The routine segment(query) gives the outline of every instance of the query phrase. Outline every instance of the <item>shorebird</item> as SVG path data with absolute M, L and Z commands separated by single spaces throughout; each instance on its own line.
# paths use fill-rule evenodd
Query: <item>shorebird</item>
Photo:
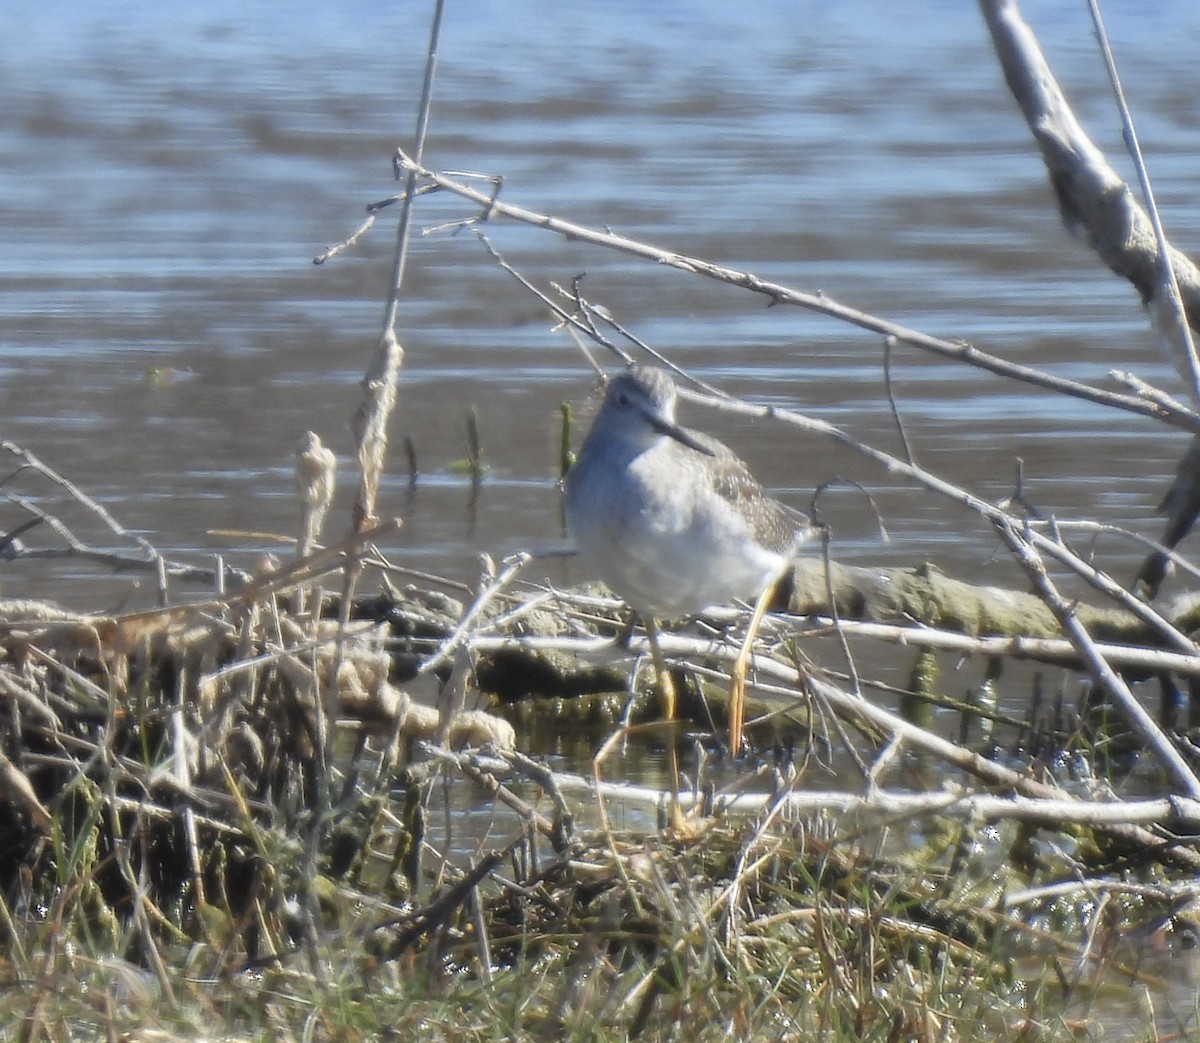
M 754 635 L 778 582 L 812 529 L 809 519 L 767 495 L 743 461 L 726 445 L 703 433 L 680 426 L 675 419 L 677 391 L 667 372 L 655 367 L 635 367 L 609 380 L 604 402 L 565 481 L 567 523 L 585 567 L 631 607 L 645 624 L 667 719 L 675 719 L 675 692 L 659 646 L 656 619 L 685 617 L 737 599 L 755 603 L 750 627 L 730 675 L 729 744 L 734 756 L 741 752 L 746 665 Z

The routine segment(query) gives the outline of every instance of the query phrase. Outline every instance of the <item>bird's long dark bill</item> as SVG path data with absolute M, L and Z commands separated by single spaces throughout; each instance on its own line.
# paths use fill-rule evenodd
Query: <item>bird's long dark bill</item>
M 651 425 L 659 432 L 672 438 L 684 445 L 704 455 L 711 456 L 715 455 L 712 450 L 703 445 L 694 438 L 684 429 L 676 425 L 667 422 L 658 417 L 651 416 L 650 421 Z

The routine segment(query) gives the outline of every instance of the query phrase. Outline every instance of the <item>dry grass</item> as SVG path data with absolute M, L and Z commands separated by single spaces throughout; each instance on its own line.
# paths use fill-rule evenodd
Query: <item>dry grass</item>
M 447 721 L 411 707 L 396 677 L 411 666 L 422 625 L 443 639 L 453 620 L 417 603 L 364 598 L 347 628 L 277 609 L 294 592 L 264 581 L 262 597 L 104 620 L 33 611 L 7 618 L 0 671 L 6 708 L 0 774 L 0 931 L 7 988 L 0 997 L 0 1038 L 491 1039 L 1058 1039 L 1098 1033 L 1111 982 L 1149 981 L 1135 966 L 1157 927 L 1186 919 L 1186 903 L 1150 862 L 1112 870 L 1128 852 L 1079 827 L 909 818 L 795 814 L 779 803 L 752 817 L 671 817 L 663 827 L 623 833 L 573 827 L 576 818 L 598 821 L 590 800 L 567 802 L 543 767 L 512 751 L 512 728 L 485 714 L 448 733 L 451 743 L 490 741 L 492 753 L 460 755 L 428 742 Z M 496 807 L 484 839 L 447 838 L 454 821 Z M 1011 903 L 1013 892 L 1073 878 L 1082 885 Z M 322 730 L 339 721 L 335 764 L 323 763 Z

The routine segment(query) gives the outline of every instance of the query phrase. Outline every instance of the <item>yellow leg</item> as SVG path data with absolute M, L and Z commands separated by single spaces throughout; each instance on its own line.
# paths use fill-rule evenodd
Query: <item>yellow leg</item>
M 676 695 L 670 674 L 659 644 L 659 631 L 653 618 L 646 616 L 644 620 L 662 702 L 662 711 L 664 719 L 674 722 L 676 713 Z
M 676 695 L 672 678 L 659 644 L 657 626 L 652 617 L 646 615 L 644 622 L 655 668 L 657 683 L 662 703 L 662 716 L 672 726 L 676 717 Z M 677 808 L 677 797 L 679 772 L 674 730 L 673 726 L 668 733 L 668 769 L 670 781 L 670 802 L 672 808 Z
M 740 755 L 743 742 L 743 734 L 746 669 L 751 650 L 763 617 L 774 595 L 776 584 L 771 584 L 757 599 L 745 638 L 731 670 L 728 709 L 728 721 L 729 747 L 733 756 Z

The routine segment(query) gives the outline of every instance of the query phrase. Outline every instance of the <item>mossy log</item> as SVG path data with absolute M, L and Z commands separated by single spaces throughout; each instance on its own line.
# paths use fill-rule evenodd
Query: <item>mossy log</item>
M 993 636 L 1052 639 L 1064 636 L 1054 615 L 1038 596 L 1025 591 L 988 585 L 976 585 L 951 578 L 929 563 L 914 567 L 873 569 L 830 563 L 827 571 L 824 561 L 803 560 L 794 567 L 786 608 L 795 615 L 835 615 L 842 620 L 917 625 L 974 636 Z M 1163 641 L 1143 620 L 1124 607 L 1077 604 L 1076 616 L 1095 640 L 1159 648 Z M 1200 602 L 1189 596 L 1159 608 L 1158 613 L 1186 634 L 1200 626 Z

